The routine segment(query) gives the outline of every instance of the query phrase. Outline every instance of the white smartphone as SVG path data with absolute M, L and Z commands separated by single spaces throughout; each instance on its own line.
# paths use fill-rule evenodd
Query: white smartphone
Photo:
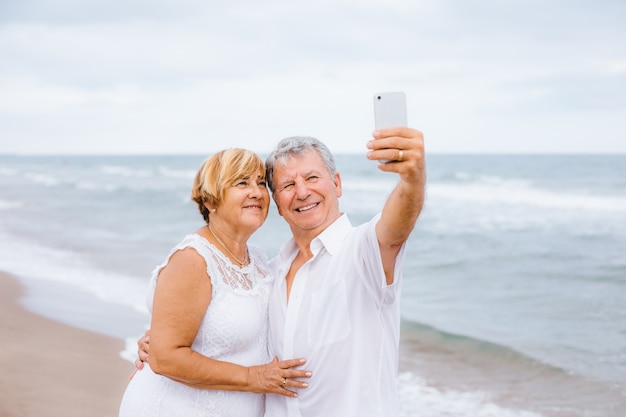
M 375 129 L 400 126 L 407 127 L 407 118 L 406 97 L 404 92 L 383 92 L 373 95 L 375 124 Z
M 406 128 L 407 124 L 407 118 L 406 97 L 404 92 L 382 92 L 374 95 L 373 99 L 374 109 L 375 128 L 377 129 L 401 126 Z M 387 163 L 391 160 L 379 160 L 380 163 Z

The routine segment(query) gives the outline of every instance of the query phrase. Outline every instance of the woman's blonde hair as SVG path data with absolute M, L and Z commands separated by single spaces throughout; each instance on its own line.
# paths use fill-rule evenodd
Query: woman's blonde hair
M 231 186 L 238 180 L 247 176 L 254 177 L 258 174 L 265 178 L 265 166 L 262 159 L 253 152 L 244 149 L 236 148 L 221 151 L 213 155 L 204 161 L 200 167 L 194 179 L 191 195 L 191 199 L 198 205 L 199 210 L 208 225 L 210 212 L 208 206 L 214 208 L 218 208 L 223 201 L 226 189 Z

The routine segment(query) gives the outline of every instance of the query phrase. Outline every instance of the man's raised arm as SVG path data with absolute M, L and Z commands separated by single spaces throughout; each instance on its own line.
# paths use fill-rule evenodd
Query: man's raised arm
M 383 265 L 388 285 L 393 284 L 395 261 L 402 245 L 408 238 L 414 227 L 423 206 L 425 189 L 426 175 L 424 147 L 424 142 L 422 133 L 414 129 L 405 127 L 379 129 L 373 133 L 373 139 L 367 145 L 370 150 L 366 157 L 371 160 L 390 160 L 390 162 L 379 164 L 378 168 L 385 172 L 393 172 L 399 174 L 399 181 L 388 198 L 383 208 L 381 218 L 376 227 L 376 233 L 380 247 Z

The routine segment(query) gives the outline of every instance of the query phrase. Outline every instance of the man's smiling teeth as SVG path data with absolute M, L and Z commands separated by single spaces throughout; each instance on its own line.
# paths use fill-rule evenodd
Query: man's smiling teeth
M 317 206 L 317 203 L 313 204 L 311 204 L 311 205 L 296 209 L 297 212 L 300 212 L 307 211 Z

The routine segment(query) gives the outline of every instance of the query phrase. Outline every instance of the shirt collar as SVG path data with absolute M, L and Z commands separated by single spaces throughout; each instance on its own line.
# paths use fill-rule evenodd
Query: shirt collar
M 325 248 L 330 255 L 336 254 L 340 248 L 343 241 L 352 230 L 352 226 L 347 214 L 342 213 L 340 217 L 337 219 L 317 236 L 311 243 L 311 251 L 313 252 L 314 256 L 318 254 L 322 248 Z M 295 256 L 298 250 L 298 248 L 292 236 L 282 247 L 279 252 L 279 257 L 284 260 Z
M 331 255 L 335 255 L 339 250 L 343 241 L 352 230 L 352 226 L 348 217 L 344 212 L 340 217 L 336 220 L 317 236 L 311 243 L 311 249 L 316 255 L 323 246 Z

